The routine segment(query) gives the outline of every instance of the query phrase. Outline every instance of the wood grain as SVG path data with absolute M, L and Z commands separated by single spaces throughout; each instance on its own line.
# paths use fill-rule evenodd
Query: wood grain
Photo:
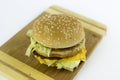
M 33 68 L 31 68 L 31 67 L 16 59 L 5 53 L 1 51 L 0 52 L 0 72 L 7 77 L 8 77 L 9 80 L 9 77 L 13 77 L 14 78 L 10 80 L 53 80 L 53 79 L 40 72 Z
M 106 31 L 107 30 L 106 25 L 103 24 L 99 22 L 92 19 L 88 18 L 84 16 L 71 11 L 67 9 L 62 8 L 58 6 L 54 5 L 55 6 L 52 6 L 49 8 L 48 9 L 56 10 L 58 14 L 59 13 L 63 13 L 71 15 L 76 17 L 85 22 L 89 24 L 94 25 L 94 26 Z M 48 11 L 47 9 L 46 11 Z M 52 12 L 51 10 L 50 12 Z M 55 12 L 54 11 L 54 13 L 55 13 Z
M 61 70 L 57 70 L 57 69 L 53 67 L 49 67 L 45 65 L 41 65 L 33 56 L 29 57 L 29 58 L 25 56 L 25 52 L 27 48 L 30 43 L 30 41 L 28 37 L 27 38 L 26 33 L 30 28 L 31 30 L 31 27 L 34 21 L 35 20 L 41 16 L 41 15 L 46 14 L 65 14 L 74 16 L 78 18 L 83 23 L 85 31 L 86 37 L 85 36 L 86 40 L 86 45 L 85 43 L 87 50 L 87 59 L 92 52 L 96 46 L 102 38 L 106 31 L 106 26 L 100 23 L 93 20 L 77 14 L 65 9 L 61 8 L 57 6 L 53 6 L 51 7 L 45 11 L 30 23 L 27 25 L 20 31 L 14 36 L 3 45 L 0 48 L 0 50 L 4 51 L 6 53 L 11 56 L 28 65 L 29 66 L 30 66 L 38 70 L 38 71 L 43 73 L 55 79 L 56 80 L 72 80 L 74 77 L 79 71 L 83 65 L 84 64 L 83 62 L 79 65 L 80 66 L 73 71 L 75 72 L 70 72 L 66 70 L 62 69 Z
M 83 25 L 85 29 L 91 30 L 91 31 L 96 33 L 97 34 L 101 35 L 102 37 L 106 32 L 106 28 L 104 24 L 97 22 L 96 21 L 89 18 L 83 16 L 70 11 L 66 9 L 63 9 L 58 6 L 53 6 L 49 8 L 48 8 L 45 12 L 52 14 L 64 14 L 71 15 L 79 19 Z

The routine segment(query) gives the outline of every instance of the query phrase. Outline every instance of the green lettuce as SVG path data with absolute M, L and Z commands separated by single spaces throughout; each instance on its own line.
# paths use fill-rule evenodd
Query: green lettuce
M 32 38 L 32 30 L 30 30 L 27 32 L 27 36 L 31 38 L 30 39 L 31 42 L 26 51 L 26 55 L 25 53 L 26 56 L 30 56 L 33 51 L 37 50 L 41 52 L 42 52 L 48 56 L 50 55 L 51 49 L 51 48 L 46 47 L 40 44 Z M 63 68 L 67 70 L 72 71 L 74 70 L 74 68 L 78 67 L 81 61 L 82 60 L 76 60 L 74 61 L 68 61 L 64 62 L 56 61 L 56 62 L 52 64 L 49 64 L 45 63 L 49 66 L 56 66 L 58 70 L 59 69 L 62 69 Z
M 32 38 L 32 30 L 30 30 L 27 32 L 27 36 L 31 37 L 30 38 L 31 43 L 30 44 L 26 51 L 26 55 L 25 53 L 26 56 L 30 56 L 30 55 L 33 51 L 37 50 L 45 54 L 49 57 L 51 50 L 51 48 L 46 47 L 40 44 Z
M 77 61 L 73 61 L 61 62 L 56 62 L 57 69 L 62 69 L 63 68 L 67 70 L 72 71 L 74 70 L 74 68 L 78 67 L 78 66 L 80 62 L 80 60 L 75 60 Z

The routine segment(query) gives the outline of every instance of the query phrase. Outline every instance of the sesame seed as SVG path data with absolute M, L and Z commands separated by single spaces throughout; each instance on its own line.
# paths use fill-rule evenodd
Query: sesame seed
M 52 36 L 54 34 L 51 33 L 50 35 Z
M 59 32 L 64 32 L 62 30 Z
M 60 40 L 59 37 L 58 40 Z
M 56 28 L 59 29 L 59 27 Z
M 42 33 L 42 31 L 39 31 L 39 33 Z
M 51 26 L 51 28 L 54 28 L 54 26 Z

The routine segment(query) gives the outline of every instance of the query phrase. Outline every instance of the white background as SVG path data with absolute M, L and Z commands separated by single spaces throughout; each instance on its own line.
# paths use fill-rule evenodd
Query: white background
M 75 77 L 74 80 L 120 80 L 120 31 L 119 33 L 120 25 L 120 1 L 118 0 L 0 0 L 0 45 L 1 45 L 11 38 L 11 37 L 21 29 L 32 20 L 37 16 L 44 10 L 48 8 L 50 6 L 54 4 L 59 5 L 63 7 L 71 10 L 78 13 L 91 18 L 98 21 L 103 23 L 107 25 L 107 33 L 99 44 L 93 52 L 93 53 L 87 61 L 83 67 L 80 71 Z

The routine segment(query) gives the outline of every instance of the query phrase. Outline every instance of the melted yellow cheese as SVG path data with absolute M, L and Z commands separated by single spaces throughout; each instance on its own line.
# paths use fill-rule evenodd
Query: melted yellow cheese
M 35 56 L 36 59 L 42 64 L 52 65 L 53 64 L 57 62 L 57 63 L 60 62 L 74 61 L 78 60 L 85 61 L 86 59 L 86 48 L 84 48 L 86 47 L 82 48 L 78 54 L 74 56 L 70 57 L 57 60 L 58 59 L 51 59 L 53 60 L 47 59 L 43 59 L 39 56 Z

